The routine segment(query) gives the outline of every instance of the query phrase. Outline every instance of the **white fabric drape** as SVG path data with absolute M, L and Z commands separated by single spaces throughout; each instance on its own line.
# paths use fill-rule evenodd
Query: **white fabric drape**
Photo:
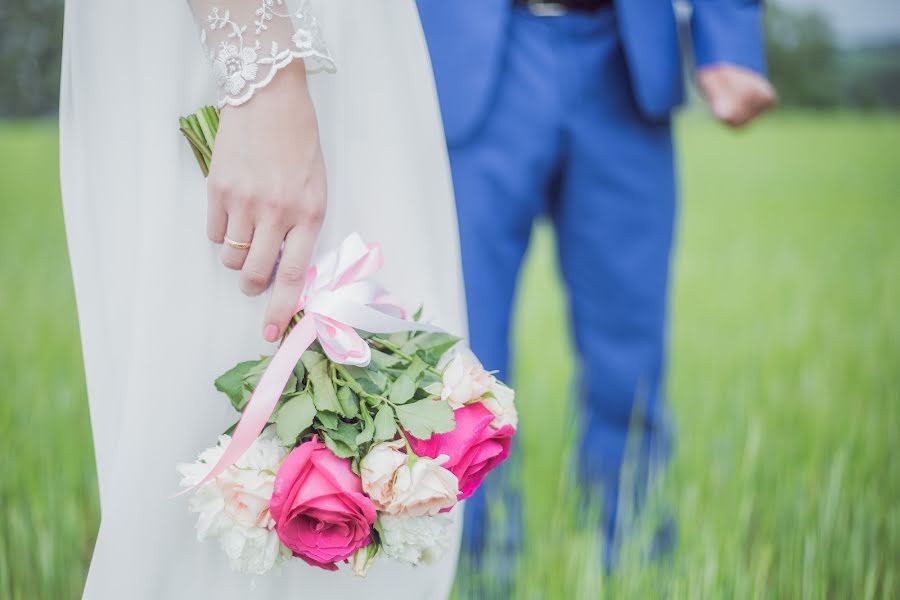
M 215 377 L 238 361 L 274 348 L 261 340 L 260 328 L 266 297 L 248 298 L 239 293 L 237 275 L 219 264 L 219 249 L 205 239 L 206 185 L 177 126 L 177 117 L 216 99 L 216 87 L 187 4 L 180 2 L 124 2 L 120 0 L 67 0 L 60 116 L 60 164 L 65 217 L 78 306 L 101 498 L 102 521 L 85 592 L 89 599 L 268 598 L 302 597 L 419 599 L 447 597 L 457 554 L 452 552 L 436 566 L 413 568 L 383 560 L 362 580 L 346 570 L 329 574 L 294 560 L 280 573 L 253 578 L 231 572 L 217 544 L 197 542 L 185 498 L 169 499 L 179 484 L 175 464 L 190 460 L 211 444 L 235 415 L 211 385 Z M 447 159 L 427 52 L 412 0 L 325 0 L 314 5 L 338 73 L 311 76 L 328 173 L 329 207 L 320 247 L 327 250 L 352 230 L 383 244 L 387 264 L 379 279 L 399 298 L 424 302 L 438 324 L 461 334 L 465 327 L 454 208 Z

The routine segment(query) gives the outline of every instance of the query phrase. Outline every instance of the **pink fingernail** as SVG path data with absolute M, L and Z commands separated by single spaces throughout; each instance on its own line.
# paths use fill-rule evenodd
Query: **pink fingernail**
M 265 328 L 264 332 L 264 336 L 267 341 L 272 342 L 276 341 L 278 337 L 279 331 L 278 327 L 274 324 L 268 324 Z

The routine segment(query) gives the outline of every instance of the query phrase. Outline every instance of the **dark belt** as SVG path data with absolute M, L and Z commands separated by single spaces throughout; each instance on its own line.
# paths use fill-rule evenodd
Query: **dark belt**
M 552 14 L 564 12 L 596 12 L 613 6 L 613 0 L 513 0 L 514 5 L 527 7 L 537 14 Z

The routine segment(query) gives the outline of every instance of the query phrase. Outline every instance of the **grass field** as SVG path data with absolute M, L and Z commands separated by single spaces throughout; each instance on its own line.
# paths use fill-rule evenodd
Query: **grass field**
M 680 543 L 670 565 L 651 565 L 629 559 L 612 578 L 601 576 L 590 531 L 575 517 L 572 483 L 566 469 L 571 438 L 569 394 L 573 363 L 548 232 L 540 230 L 523 281 L 517 336 L 524 493 L 528 537 L 514 595 L 523 598 L 663 597 L 686 598 L 894 598 L 900 596 L 900 223 L 900 118 L 883 116 L 777 114 L 746 134 L 732 135 L 690 115 L 679 122 L 684 189 L 674 292 L 670 394 L 678 430 L 677 451 L 660 494 L 678 517 Z M 0 599 L 78 598 L 90 555 L 98 519 L 92 453 L 75 312 L 56 179 L 56 132 L 52 123 L 0 124 L 0 382 Z

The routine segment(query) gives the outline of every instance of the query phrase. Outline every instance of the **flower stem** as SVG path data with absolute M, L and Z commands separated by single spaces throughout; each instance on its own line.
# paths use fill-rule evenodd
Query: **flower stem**
M 397 429 L 406 446 L 409 466 L 412 467 L 418 457 L 413 450 L 407 436 L 402 427 L 398 423 Z
M 201 154 L 206 161 L 211 160 L 211 153 L 210 151 L 200 136 L 196 132 L 188 119 L 184 119 L 181 130 L 192 146 L 197 151 Z
M 211 149 L 213 147 L 214 135 L 208 120 L 208 116 L 204 107 L 195 111 L 194 115 L 197 119 L 197 122 L 202 134 L 207 147 Z
M 293 316 L 286 327 L 283 335 L 281 341 L 282 344 L 294 327 L 299 323 L 303 316 L 303 312 L 301 311 Z
M 214 143 L 219 125 L 219 115 L 217 109 L 211 106 L 203 106 L 185 117 L 179 118 L 180 129 L 190 144 L 193 153 L 204 176 L 208 176 Z
M 208 176 L 209 170 L 206 160 L 195 145 L 191 142 L 190 147 L 200 167 L 204 177 Z

